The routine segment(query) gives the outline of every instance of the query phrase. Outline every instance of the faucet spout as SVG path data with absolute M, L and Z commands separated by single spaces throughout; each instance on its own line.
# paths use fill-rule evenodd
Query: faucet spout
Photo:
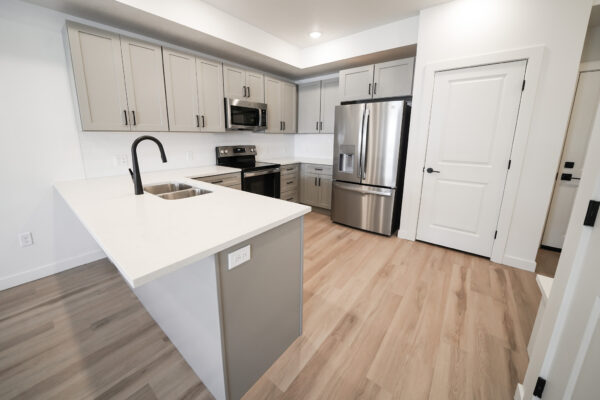
M 137 153 L 137 147 L 139 143 L 145 140 L 150 140 L 157 144 L 160 152 L 162 162 L 165 163 L 167 162 L 167 158 L 162 144 L 157 138 L 148 135 L 144 135 L 137 138 L 133 143 L 131 147 L 133 170 L 129 170 L 133 180 L 135 193 L 137 195 L 143 195 L 143 186 L 142 184 Z

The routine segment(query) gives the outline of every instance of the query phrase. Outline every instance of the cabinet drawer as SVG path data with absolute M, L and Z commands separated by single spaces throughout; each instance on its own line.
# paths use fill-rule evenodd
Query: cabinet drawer
M 328 175 L 332 175 L 332 166 L 328 165 L 310 164 L 303 164 L 302 167 L 303 173 L 315 174 Z
M 280 189 L 282 193 L 285 192 L 292 190 L 296 190 L 298 185 L 298 178 L 295 176 L 281 176 Z
M 281 173 L 281 176 L 293 175 L 297 174 L 299 169 L 299 165 L 297 164 L 293 164 L 289 165 L 282 165 L 280 169 Z
M 290 190 L 292 191 L 282 192 L 280 196 L 280 197 L 282 200 L 294 202 L 298 202 L 298 191 L 296 190 Z
M 217 175 L 202 177 L 195 177 L 191 179 L 193 179 L 209 183 L 214 184 L 225 186 L 241 185 L 241 173 L 232 173 L 230 174 L 225 174 Z

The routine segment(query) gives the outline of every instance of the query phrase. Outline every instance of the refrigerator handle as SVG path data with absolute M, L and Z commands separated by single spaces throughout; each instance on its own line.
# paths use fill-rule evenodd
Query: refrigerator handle
M 364 124 L 366 111 L 366 107 L 363 111 L 360 128 L 359 138 L 358 149 L 358 159 L 359 163 L 358 174 L 359 179 L 362 180 L 363 178 L 363 153 L 364 131 Z
M 368 107 L 367 107 L 363 116 L 362 137 L 362 144 L 360 165 L 361 173 L 361 179 L 366 179 L 366 168 L 368 148 L 369 123 L 370 117 L 370 112 Z

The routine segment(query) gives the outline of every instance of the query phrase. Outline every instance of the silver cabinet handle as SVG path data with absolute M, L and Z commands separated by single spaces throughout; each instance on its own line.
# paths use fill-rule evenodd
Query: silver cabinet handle
M 127 110 L 123 110 L 124 116 L 125 125 L 128 125 L 128 123 Z
M 198 127 L 200 127 L 199 115 L 196 115 L 196 127 L 200 128 Z
M 264 175 L 272 173 L 276 173 L 280 172 L 280 168 L 274 168 L 270 169 L 253 172 L 244 173 L 244 177 L 252 177 Z

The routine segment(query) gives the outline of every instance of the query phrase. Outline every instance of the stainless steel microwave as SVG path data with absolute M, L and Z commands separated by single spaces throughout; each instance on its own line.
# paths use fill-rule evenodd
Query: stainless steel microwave
M 226 129 L 229 130 L 243 130 L 258 131 L 266 129 L 267 119 L 267 104 L 245 101 L 245 100 L 225 98 L 225 107 Z

